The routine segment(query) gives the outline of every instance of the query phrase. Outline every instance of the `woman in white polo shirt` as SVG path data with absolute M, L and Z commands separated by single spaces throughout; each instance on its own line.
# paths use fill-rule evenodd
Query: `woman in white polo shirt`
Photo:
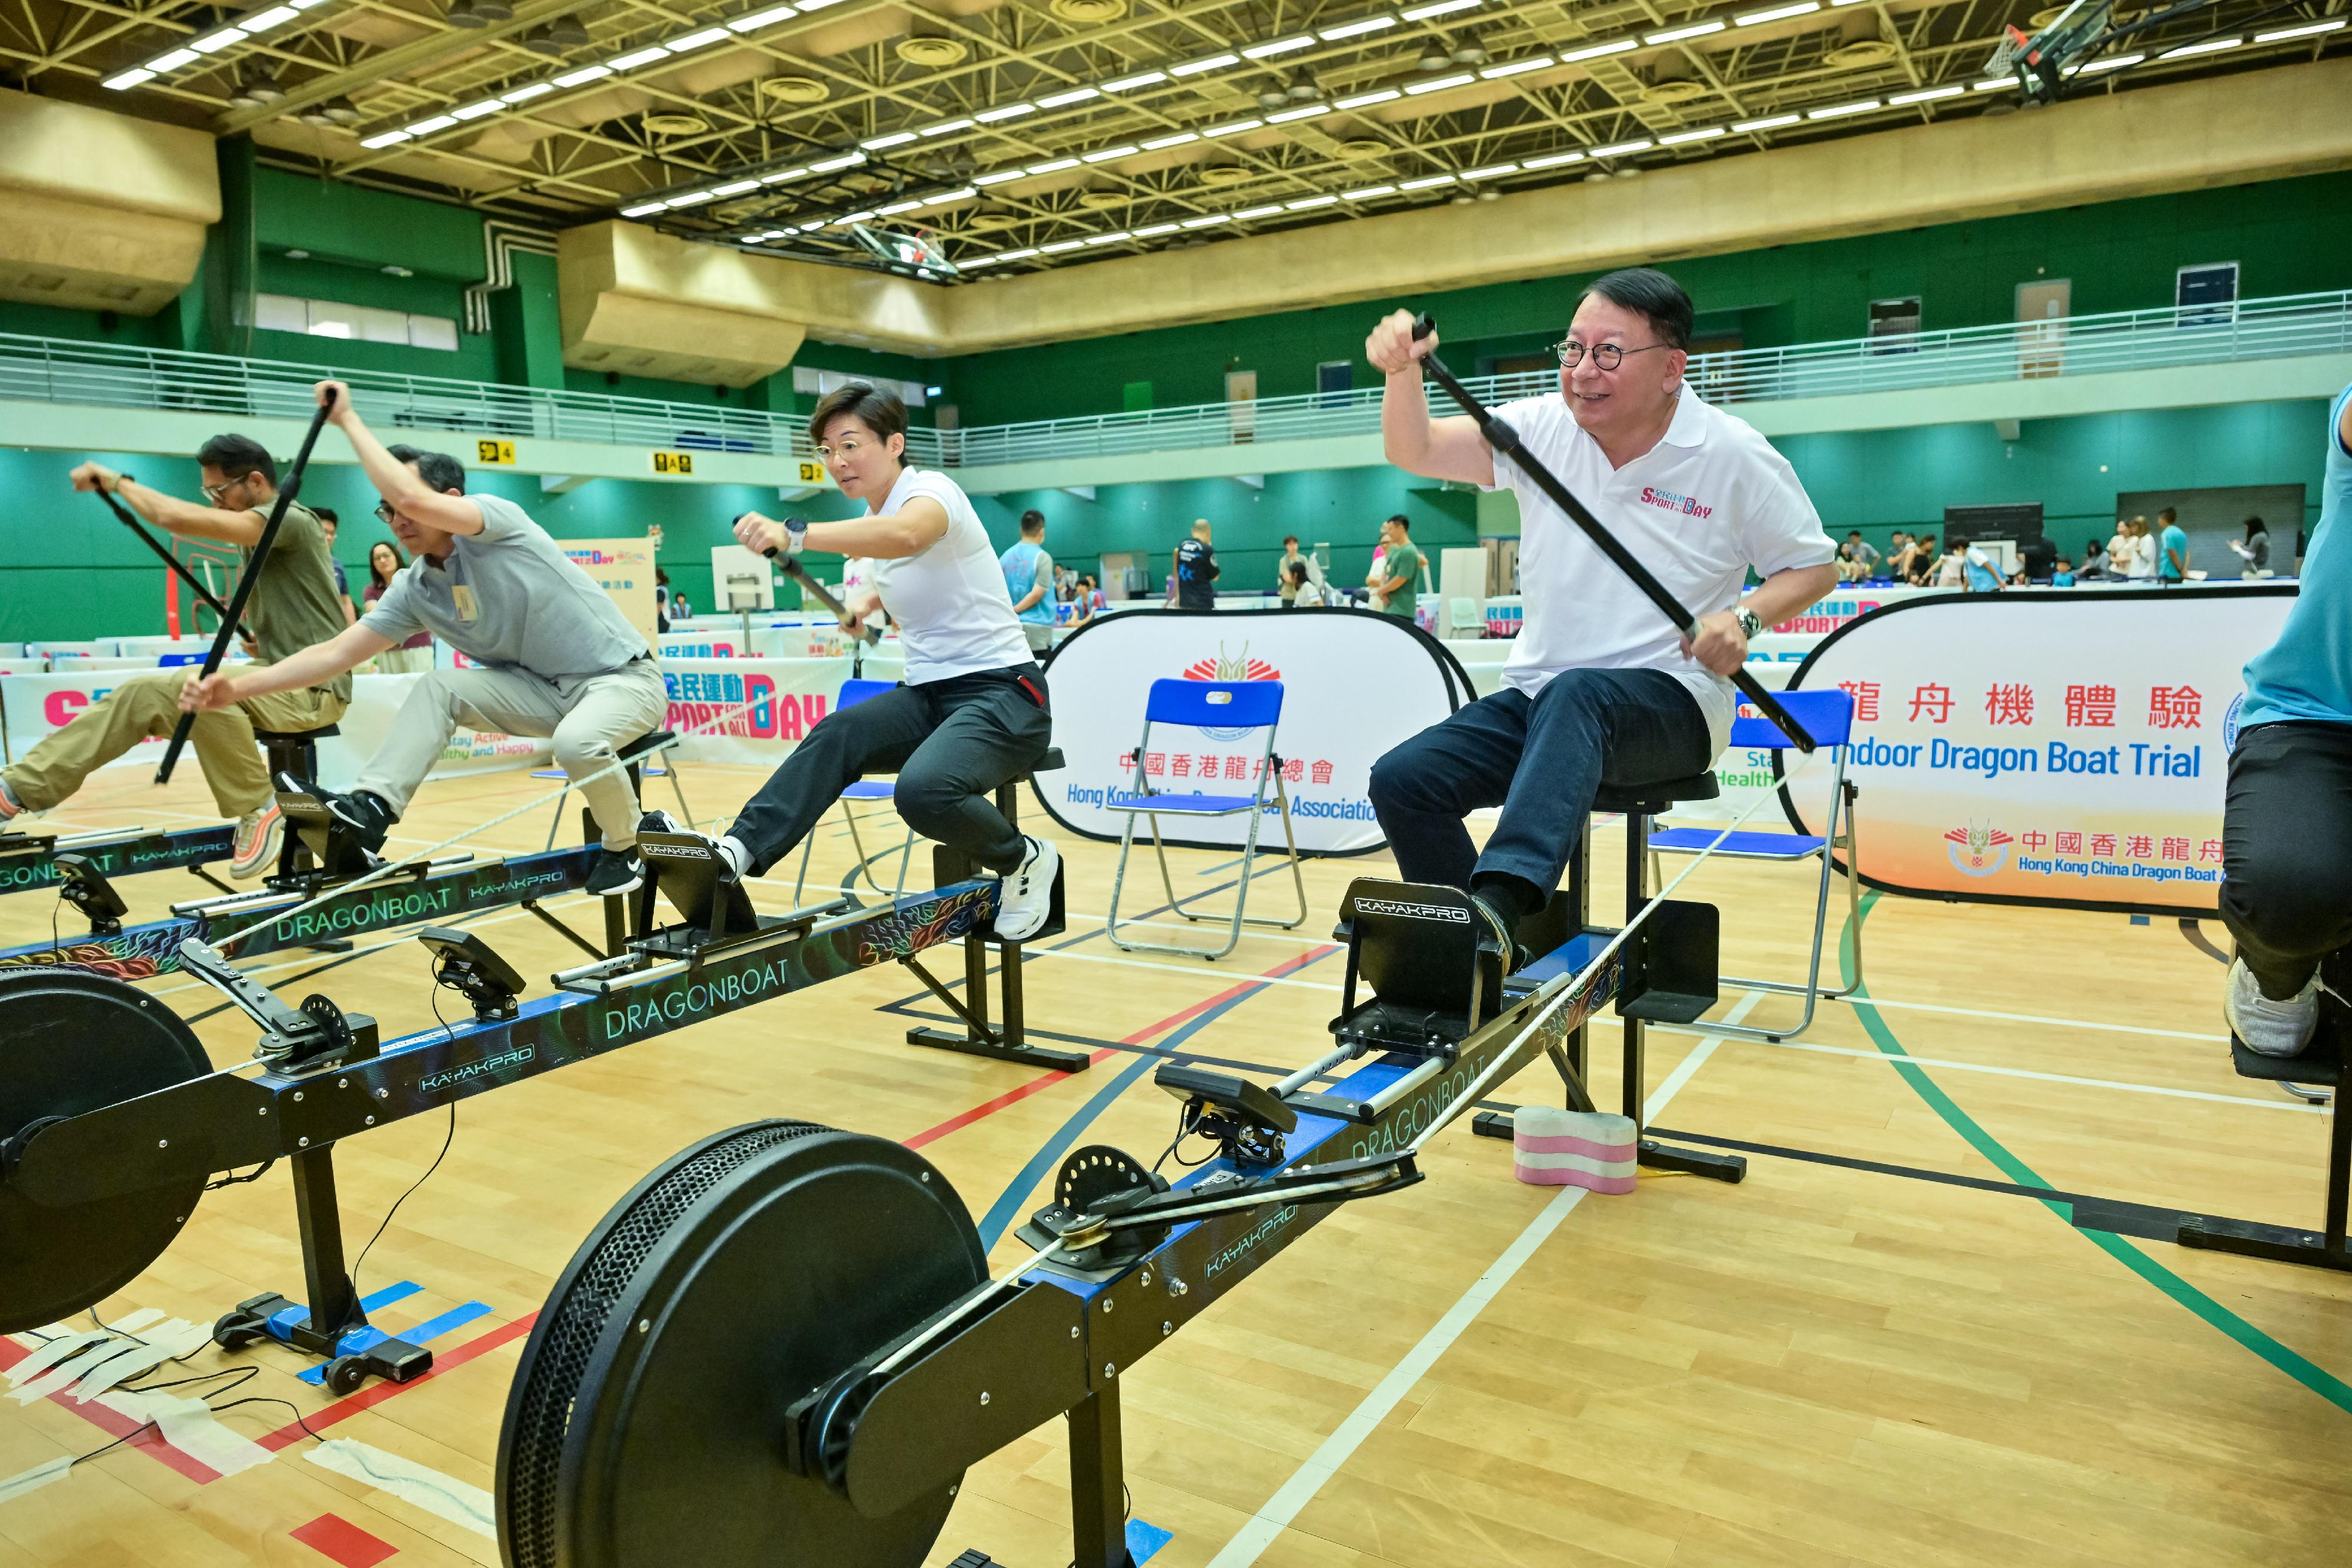
M 746 514 L 735 523 L 736 538 L 753 550 L 817 550 L 871 559 L 872 577 L 844 606 L 848 621 L 860 623 L 879 605 L 898 625 L 906 656 L 904 683 L 890 692 L 826 716 L 753 798 L 718 844 L 738 875 L 760 873 L 794 850 L 845 788 L 868 772 L 896 772 L 895 805 L 910 827 L 1005 876 L 995 931 L 1005 941 L 1025 940 L 1045 924 L 1059 856 L 1051 841 L 1018 831 L 994 806 L 995 789 L 1034 768 L 1050 745 L 1051 723 L 1044 679 L 1015 614 L 996 555 L 965 494 L 945 476 L 905 465 L 906 410 L 896 395 L 853 382 L 825 396 L 810 420 L 809 434 L 844 496 L 866 503 L 867 517 L 805 524 Z
M 1790 465 L 1748 425 L 1702 402 L 1682 380 L 1695 310 L 1681 287 L 1661 272 L 1641 267 L 1608 274 L 1585 288 L 1562 344 L 1560 391 L 1499 409 L 1528 447 L 1699 621 L 1700 637 L 1687 640 L 1510 459 L 1496 457 L 1470 417 L 1431 418 L 1419 362 L 1438 338 L 1412 339 L 1411 313 L 1395 311 L 1370 334 L 1366 355 L 1386 376 L 1381 422 L 1388 461 L 1414 474 L 1514 491 L 1522 515 L 1520 569 L 1526 616 L 1498 690 L 1387 753 L 1371 771 L 1370 798 L 1405 878 L 1470 890 L 1506 937 L 1549 899 L 1582 832 L 1600 786 L 1657 782 L 1705 772 L 1726 747 L 1736 702 L 1727 676 L 1743 665 L 1750 638 L 1835 590 L 1834 549 Z M 1483 852 L 1475 848 L 1462 821 L 1474 808 L 1503 808 Z M 1751 565 L 1763 580 L 1743 601 L 1739 592 Z

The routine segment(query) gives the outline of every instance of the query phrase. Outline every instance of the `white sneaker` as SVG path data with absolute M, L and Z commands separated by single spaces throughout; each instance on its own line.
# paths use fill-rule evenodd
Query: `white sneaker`
M 2228 976 L 2224 1002 L 2225 1017 L 2234 1035 L 2251 1051 L 2269 1057 L 2286 1058 L 2300 1054 L 2315 1032 L 2318 1011 L 2319 979 L 2316 971 L 2294 998 L 2277 1001 L 2264 996 L 2256 978 L 2241 957 L 2232 961 Z
M 270 805 L 240 818 L 234 842 L 230 873 L 234 880 L 249 880 L 269 868 L 277 861 L 283 837 L 284 819 L 279 807 L 274 800 Z
M 995 936 L 1003 942 L 1024 942 L 1035 935 L 1048 921 L 1053 890 L 1062 860 L 1051 841 L 1026 835 L 1027 852 L 1020 867 L 1003 875 L 1000 906 L 994 925 Z

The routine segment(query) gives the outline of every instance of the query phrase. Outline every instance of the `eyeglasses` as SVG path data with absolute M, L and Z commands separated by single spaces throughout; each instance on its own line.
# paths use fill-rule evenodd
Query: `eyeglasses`
M 218 485 L 201 485 L 201 491 L 208 503 L 216 505 L 230 487 L 242 481 L 233 479 Z
M 1591 352 L 1596 368 L 1602 371 L 1615 371 L 1628 355 L 1670 348 L 1665 343 L 1653 344 L 1641 349 L 1626 350 L 1614 343 L 1601 343 L 1592 347 Z M 1586 350 L 1584 345 L 1569 339 L 1554 346 L 1559 361 L 1563 368 L 1574 368 L 1580 362 Z
M 373 509 L 374 516 L 380 520 L 389 524 L 394 520 L 394 509 L 389 503 L 379 503 Z

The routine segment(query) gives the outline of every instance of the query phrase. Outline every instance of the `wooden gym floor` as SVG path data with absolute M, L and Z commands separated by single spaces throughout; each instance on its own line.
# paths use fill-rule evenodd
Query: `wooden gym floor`
M 1151 1562 L 1442 1568 L 1465 1563 L 2343 1565 L 2352 1526 L 2352 1279 L 2079 1228 L 2069 1203 L 1955 1183 L 1956 1176 L 2300 1226 L 2316 1225 L 2326 1116 L 2230 1072 L 2218 1006 L 2221 967 L 2164 924 L 2135 928 L 2122 917 L 1874 900 L 1864 919 L 1869 988 L 1877 1009 L 1832 1003 L 1802 1040 L 1781 1046 L 1662 1031 L 1652 1038 L 1653 1120 L 1670 1129 L 1766 1146 L 1739 1186 L 1646 1172 L 1636 1195 L 1573 1197 L 1512 1180 L 1507 1146 L 1470 1136 L 1465 1120 L 1425 1160 L 1431 1179 L 1406 1193 L 1349 1207 L 1122 1379 L 1134 1518 L 1168 1533 Z M 991 1236 L 1040 1202 L 1067 1146 L 1093 1141 L 1150 1159 L 1173 1132 L 1141 1045 L 1263 1066 L 1270 1076 L 1313 1055 L 1325 1040 L 1342 961 L 1327 944 L 1337 900 L 1350 877 L 1389 872 L 1386 856 L 1309 863 L 1311 917 L 1297 934 L 1251 936 L 1220 964 L 1117 952 L 1101 935 L 1114 850 L 1064 837 L 1070 930 L 1033 953 L 1026 973 L 1032 1030 L 1093 1043 L 1087 1073 L 1066 1077 L 906 1046 L 910 1021 L 944 1014 L 893 966 L 462 1103 L 453 1146 L 365 1258 L 362 1288 L 421 1287 L 378 1321 L 400 1328 L 480 1302 L 488 1310 L 437 1340 L 434 1376 L 338 1401 L 295 1379 L 307 1363 L 281 1346 L 231 1356 L 207 1346 L 167 1376 L 256 1364 L 262 1374 L 234 1395 L 289 1401 L 331 1438 L 353 1438 L 474 1488 L 490 1484 L 503 1398 L 530 1316 L 591 1224 L 648 1168 L 694 1137 L 748 1119 L 790 1115 L 908 1140 L 944 1168 Z M 290 1429 L 274 1463 L 200 1483 L 167 1449 L 124 1445 L 0 1506 L 0 1567 L 498 1563 L 489 1537 L 303 1458 L 315 1447 Z M 209 1195 L 176 1245 L 100 1312 L 149 1309 L 205 1322 L 240 1298 L 301 1292 L 284 1170 Z M 978 1547 L 1013 1568 L 1055 1568 L 1067 1560 L 1066 1467 L 1057 1429 L 1042 1429 L 978 1467 L 929 1561 Z M 388 1038 L 433 1024 L 424 956 L 412 941 L 386 942 L 342 961 L 284 954 L 261 972 L 293 999 L 323 989 Z M 1703 866 L 1685 894 L 1725 908 L 1727 968 L 1793 974 L 1811 897 L 1800 873 L 1727 863 Z M 433 1113 L 344 1143 L 338 1154 L 344 1224 L 354 1251 L 433 1159 L 448 1119 Z M 200 821 L 206 799 L 194 778 L 160 795 L 131 768 L 102 775 L 58 820 L 75 827 Z M 75 1407 L 0 1403 L 0 1478 L 111 1440 Z M 428 786 L 396 848 L 444 837 L 549 788 L 512 774 Z M 191 1018 L 216 1061 L 242 1059 L 255 1030 L 176 975 L 152 984 Z M 518 911 L 473 923 L 535 980 L 573 951 Z M 754 770 L 686 764 L 688 797 L 705 817 L 743 798 Z M 46 938 L 50 902 L 34 894 L 0 900 L 0 942 Z M 125 880 L 137 919 L 201 887 L 183 872 Z M 288 1405 L 245 1404 L 221 1418 L 256 1438 L 292 1427 Z M 1179 856 L 1178 876 L 1204 890 L 1231 881 L 1229 856 Z M 483 851 L 536 848 L 543 814 L 489 834 Z M 1596 1092 L 1614 1103 L 1614 1028 L 1595 1034 Z M 818 872 L 835 880 L 849 866 L 836 818 L 818 843 Z M 1759 1019 L 1790 1005 L 1726 993 Z M 1517 1092 L 1549 1096 L 1549 1069 L 1538 1064 Z M 1281 908 L 1281 883 L 1258 884 L 1261 911 Z M 789 883 L 771 882 L 761 907 L 781 911 Z M 576 898 L 569 911 L 593 935 L 596 913 Z

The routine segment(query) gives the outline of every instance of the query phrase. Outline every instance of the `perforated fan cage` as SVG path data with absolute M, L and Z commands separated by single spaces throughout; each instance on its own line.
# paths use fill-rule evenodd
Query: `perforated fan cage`
M 891 1141 L 782 1120 L 722 1132 L 671 1159 L 622 1200 L 574 1256 L 535 1326 L 509 1399 L 498 1471 L 502 1550 L 510 1568 L 918 1568 L 952 1506 L 952 1481 L 882 1519 L 863 1518 L 837 1490 L 788 1466 L 781 1436 L 791 1405 L 946 1307 L 987 1277 L 985 1253 L 961 1198 L 923 1157 Z
M 817 1124 L 774 1121 L 725 1134 L 653 1176 L 607 1218 L 605 1231 L 584 1245 L 568 1286 L 561 1283 L 532 1334 L 524 1366 L 510 1395 L 500 1464 L 501 1542 L 509 1568 L 557 1568 L 554 1513 L 564 1437 L 581 1384 L 604 1326 L 656 1247 L 699 1200 L 744 1163 L 779 1144 L 830 1130 Z

